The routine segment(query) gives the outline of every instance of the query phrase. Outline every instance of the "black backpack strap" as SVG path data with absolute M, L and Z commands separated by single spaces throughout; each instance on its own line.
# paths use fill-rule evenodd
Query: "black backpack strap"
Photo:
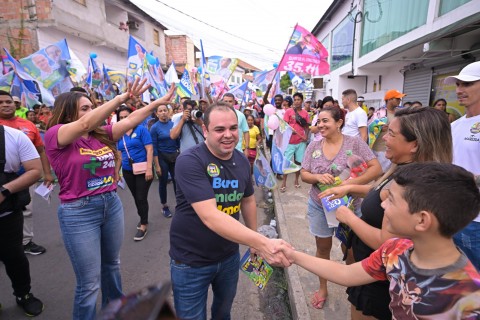
M 0 125 L 0 172 L 3 173 L 5 168 L 6 161 L 5 146 L 5 133 L 4 126 L 2 125 Z

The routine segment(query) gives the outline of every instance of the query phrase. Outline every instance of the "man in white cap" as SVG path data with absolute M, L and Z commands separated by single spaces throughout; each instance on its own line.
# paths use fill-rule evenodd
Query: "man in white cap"
M 357 99 L 357 103 L 360 108 L 362 108 L 368 115 L 368 108 L 366 104 L 364 104 L 365 100 L 363 96 L 359 96 Z
M 460 105 L 465 107 L 465 115 L 451 124 L 453 145 L 453 163 L 462 167 L 474 174 L 478 185 L 480 185 L 480 60 L 464 67 L 458 75 L 449 77 L 445 79 L 445 84 L 456 84 L 456 94 Z M 467 227 L 454 236 L 455 243 L 463 250 L 477 270 L 480 270 L 480 213 Z

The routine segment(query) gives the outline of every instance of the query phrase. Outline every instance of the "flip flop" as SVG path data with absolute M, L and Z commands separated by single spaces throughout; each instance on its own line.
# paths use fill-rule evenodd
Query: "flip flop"
M 319 295 L 319 291 L 315 291 L 313 296 L 311 300 L 312 306 L 313 308 L 318 309 L 323 309 L 325 303 L 327 299 L 327 297 L 320 297 Z
M 299 189 L 297 188 L 301 188 L 301 185 L 300 184 L 296 184 L 295 187 L 295 188 Z
M 280 187 L 280 189 L 279 189 L 281 193 L 285 193 L 286 191 L 286 187 Z

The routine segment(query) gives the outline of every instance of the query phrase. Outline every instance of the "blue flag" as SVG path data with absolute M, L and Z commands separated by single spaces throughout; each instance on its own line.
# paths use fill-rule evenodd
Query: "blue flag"
M 136 77 L 142 77 L 143 73 L 143 64 L 146 57 L 147 52 L 143 46 L 134 38 L 130 35 L 129 40 L 128 56 L 127 67 L 127 81 L 133 82 Z

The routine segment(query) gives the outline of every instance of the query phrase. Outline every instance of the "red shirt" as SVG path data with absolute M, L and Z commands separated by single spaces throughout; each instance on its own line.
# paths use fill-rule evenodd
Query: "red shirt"
M 38 129 L 35 124 L 28 120 L 16 116 L 10 119 L 0 119 L 0 125 L 4 125 L 21 131 L 27 135 L 34 145 L 36 147 L 44 146 L 40 133 Z
M 306 134 L 306 128 L 302 127 L 295 119 L 295 112 L 293 108 L 290 108 L 285 111 L 284 118 L 284 120 L 293 128 L 291 137 L 289 143 L 290 144 L 298 144 L 302 142 L 305 142 Z M 310 123 L 308 114 L 305 110 L 301 109 L 297 111 L 301 117 L 304 118 L 307 123 Z

